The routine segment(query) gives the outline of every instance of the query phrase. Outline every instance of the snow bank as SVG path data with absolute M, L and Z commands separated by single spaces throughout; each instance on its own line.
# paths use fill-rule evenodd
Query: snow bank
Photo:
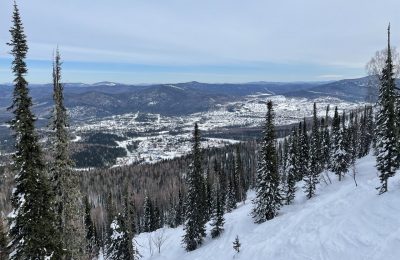
M 375 188 L 380 184 L 375 167 L 375 158 L 370 155 L 358 161 L 357 171 L 358 188 L 349 173 L 340 184 L 334 175 L 330 173 L 333 183 L 329 185 L 321 183 L 318 188 L 317 197 L 307 201 L 299 185 L 296 199 L 293 205 L 283 207 L 279 216 L 272 220 L 258 225 L 253 223 L 250 213 L 252 206 L 249 200 L 244 205 L 240 204 L 237 210 L 225 215 L 225 231 L 219 239 L 211 239 L 209 233 L 210 227 L 207 227 L 208 235 L 203 245 L 198 249 L 192 252 L 186 252 L 181 244 L 183 232 L 182 226 L 176 229 L 165 229 L 165 235 L 167 239 L 161 249 L 161 255 L 154 251 L 151 256 L 148 243 L 149 233 L 140 234 L 137 238 L 142 259 L 171 260 L 179 259 L 202 260 L 219 260 L 230 259 L 259 260 L 330 259 L 351 260 L 362 259 L 400 259 L 400 180 L 399 176 L 390 179 L 389 191 L 385 194 L 378 196 Z M 240 253 L 233 251 L 232 244 L 237 234 L 242 245 Z M 253 198 L 255 194 L 249 193 L 249 199 Z

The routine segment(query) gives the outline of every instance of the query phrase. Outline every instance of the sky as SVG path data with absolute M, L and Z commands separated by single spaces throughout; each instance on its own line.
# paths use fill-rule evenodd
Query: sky
M 63 81 L 91 83 L 105 81 L 137 84 L 142 83 L 169 83 L 195 81 L 215 83 L 221 82 L 288 81 L 323 81 L 366 76 L 365 65 L 375 52 L 386 47 L 386 28 L 390 21 L 392 29 L 392 43 L 396 46 L 400 41 L 400 0 L 247 0 L 57 0 L 17 0 L 27 36 L 29 48 L 28 59 L 29 72 L 28 79 L 31 83 L 51 83 L 51 60 L 55 48 L 59 47 L 63 61 Z M 12 0 L 0 0 L 0 83 L 12 81 L 10 48 L 6 44 L 10 39 L 9 29 L 11 25 Z

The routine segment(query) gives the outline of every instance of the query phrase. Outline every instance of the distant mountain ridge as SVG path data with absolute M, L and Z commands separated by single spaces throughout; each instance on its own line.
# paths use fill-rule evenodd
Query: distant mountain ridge
M 334 97 L 349 101 L 362 101 L 366 98 L 368 77 L 363 78 L 342 80 L 331 82 L 296 82 L 292 83 L 278 82 L 259 82 L 236 84 L 218 84 L 194 82 L 171 84 L 131 85 L 105 81 L 92 84 L 76 83 L 65 83 L 65 103 L 70 111 L 82 111 L 73 115 L 75 120 L 83 120 L 89 117 L 101 117 L 138 111 L 142 112 L 157 113 L 165 115 L 185 115 L 209 110 L 219 104 L 235 101 L 245 96 L 259 94 L 280 95 L 313 99 L 321 97 Z M 35 113 L 40 117 L 49 113 L 52 105 L 52 84 L 32 84 L 29 89 L 35 104 Z M 7 116 L 6 108 L 11 104 L 12 86 L 8 85 L 0 85 L 0 120 Z

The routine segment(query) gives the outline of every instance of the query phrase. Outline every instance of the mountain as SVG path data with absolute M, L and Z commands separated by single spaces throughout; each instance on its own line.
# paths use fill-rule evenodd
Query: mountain
M 334 174 L 329 173 L 333 183 L 328 185 L 322 183 L 318 185 L 317 197 L 307 200 L 302 189 L 302 183 L 298 184 L 296 198 L 294 204 L 282 208 L 279 215 L 274 219 L 261 224 L 254 224 L 250 214 L 252 208 L 251 199 L 255 197 L 253 192 L 249 194 L 249 199 L 243 204 L 238 204 L 238 209 L 225 215 L 224 233 L 218 238 L 210 239 L 210 226 L 207 224 L 207 236 L 203 245 L 195 251 L 186 252 L 181 244 L 183 232 L 182 227 L 161 229 L 151 233 L 141 233 L 136 239 L 143 260 L 151 259 L 156 260 L 170 260 L 179 259 L 183 260 L 198 259 L 218 260 L 241 259 L 263 260 L 265 259 L 282 260 L 324 259 L 381 260 L 399 259 L 400 253 L 398 228 L 400 224 L 400 189 L 398 184 L 400 178 L 398 174 L 390 180 L 389 192 L 379 196 L 375 188 L 379 185 L 379 180 L 376 175 L 375 158 L 370 155 L 359 160 L 357 164 L 357 187 L 349 173 L 342 182 L 338 182 Z M 159 254 L 153 247 L 153 253 L 150 253 L 149 244 L 150 238 L 155 240 L 162 236 L 165 241 Z M 240 252 L 236 253 L 232 247 L 232 243 L 237 235 L 241 244 Z
M 187 115 L 193 113 L 207 111 L 218 105 L 239 100 L 246 96 L 258 94 L 279 95 L 314 99 L 320 97 L 334 97 L 346 100 L 359 101 L 365 99 L 367 78 L 360 78 L 326 83 L 316 82 L 299 82 L 293 83 L 271 82 L 261 82 L 238 84 L 213 84 L 194 82 L 171 84 L 139 85 L 129 85 L 106 81 L 93 84 L 73 83 L 65 83 L 65 102 L 70 111 L 74 111 L 72 120 L 82 120 L 126 113 L 137 112 L 154 113 L 172 116 Z M 30 89 L 35 105 L 35 113 L 40 117 L 47 117 L 52 105 L 52 86 L 48 84 L 33 84 Z M 0 121 L 10 116 L 6 109 L 11 102 L 12 92 L 12 85 L 0 85 Z

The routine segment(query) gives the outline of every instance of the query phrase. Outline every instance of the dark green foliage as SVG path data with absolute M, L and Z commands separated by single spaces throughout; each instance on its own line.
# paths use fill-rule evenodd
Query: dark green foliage
M 399 166 L 399 162 L 398 158 L 399 154 L 398 139 L 396 126 L 395 95 L 395 81 L 394 77 L 390 43 L 390 26 L 388 29 L 388 53 L 384 68 L 380 77 L 380 85 L 378 103 L 378 109 L 376 133 L 377 168 L 380 173 L 379 178 L 380 176 L 381 185 L 379 188 L 379 194 L 385 193 L 388 189 L 388 179 L 394 175 L 396 170 Z
M 309 169 L 307 173 L 304 177 L 305 186 L 303 187 L 305 192 L 308 199 L 312 198 L 315 194 L 316 186 L 319 181 L 319 175 L 322 170 L 322 166 L 321 157 L 322 153 L 320 136 L 319 127 L 319 122 L 317 116 L 317 112 L 316 103 L 314 103 L 313 118 L 313 123 L 311 135 L 310 139 L 309 156 Z
M 181 190 L 180 188 L 178 195 L 178 203 L 176 204 L 175 211 L 175 216 L 174 220 L 175 226 L 178 226 L 183 224 L 185 219 L 184 217 L 185 213 L 184 208 L 184 200 L 183 195 Z
M 296 183 L 296 179 L 298 178 L 300 170 L 300 165 L 299 160 L 301 155 L 299 153 L 298 149 L 299 147 L 298 142 L 297 129 L 294 128 L 288 142 L 289 143 L 288 152 L 288 158 L 286 174 L 285 197 L 285 204 L 288 205 L 293 201 L 295 197 L 296 187 L 295 188 Z
M 231 212 L 232 210 L 237 208 L 235 189 L 234 182 L 234 177 L 232 176 L 231 175 L 229 179 L 228 190 L 226 196 L 226 206 L 225 204 L 226 210 L 227 212 Z
M 340 182 L 344 174 L 348 171 L 349 165 L 349 158 L 348 134 L 344 123 L 345 117 L 344 113 L 342 118 L 339 117 L 337 108 L 336 106 L 334 116 L 332 124 L 332 133 L 331 162 L 331 169 L 338 177 Z
M 223 229 L 224 223 L 224 213 L 223 202 L 220 189 L 217 185 L 214 189 L 213 204 L 213 208 L 211 226 L 212 226 L 211 233 L 212 238 L 216 238 L 217 237 L 223 232 L 224 228 Z
M 235 241 L 233 243 L 233 249 L 238 253 L 240 252 L 241 242 L 240 244 L 239 238 L 240 237 L 236 236 Z
M 92 219 L 91 214 L 91 210 L 92 208 L 90 204 L 89 199 L 86 195 L 85 197 L 84 203 L 85 205 L 85 217 L 84 222 L 85 220 L 85 225 L 86 237 L 85 235 L 86 241 L 86 253 L 91 259 L 98 256 L 99 250 L 99 246 L 97 242 L 95 226 Z
M 67 111 L 64 105 L 63 89 L 65 89 L 61 83 L 61 57 L 57 49 L 53 67 L 53 87 L 54 91 L 53 98 L 55 103 L 52 116 L 51 129 L 53 131 L 52 140 L 52 151 L 53 160 L 50 165 L 51 169 L 52 181 L 56 196 L 57 228 L 60 232 L 60 236 L 62 245 L 62 250 L 60 254 L 67 259 L 83 259 L 85 250 L 85 243 L 84 224 L 82 220 L 84 214 L 83 209 L 82 198 L 79 187 L 79 178 L 76 171 L 73 170 L 73 163 L 69 156 L 69 144 L 68 121 Z
M 11 200 L 13 211 L 10 219 L 11 223 L 11 227 L 10 231 L 11 241 L 9 250 L 10 254 L 10 259 L 43 259 L 53 254 L 59 247 L 55 229 L 54 198 L 46 171 L 41 148 L 40 149 L 38 137 L 35 130 L 35 117 L 31 111 L 32 105 L 32 101 L 29 95 L 28 84 L 25 78 L 27 71 L 25 60 L 28 49 L 24 30 L 17 5 L 14 2 L 13 25 L 10 31 L 12 38 L 9 44 L 12 48 L 11 53 L 14 58 L 12 64 L 12 68 L 14 75 L 14 90 L 12 104 L 10 108 L 14 116 L 10 123 L 11 127 L 15 134 L 15 148 L 16 152 L 13 157 L 15 173 L 15 188 Z
M 186 178 L 187 184 L 186 216 L 186 220 L 184 224 L 184 229 L 185 233 L 182 241 L 187 251 L 192 251 L 202 244 L 204 235 L 206 235 L 205 230 L 205 206 L 204 200 L 206 196 L 205 193 L 205 189 L 202 166 L 202 153 L 200 147 L 200 133 L 196 122 L 193 137 L 193 144 L 191 157 L 192 161 L 189 171 Z
M 264 135 L 261 146 L 261 150 L 259 154 L 259 161 L 256 184 L 256 197 L 253 201 L 254 206 L 253 208 L 252 215 L 256 223 L 261 223 L 267 220 L 273 219 L 277 215 L 282 203 L 279 184 L 280 184 L 280 179 L 278 171 L 276 146 L 274 120 L 274 114 L 272 101 L 269 101 L 267 105 L 268 109 L 264 129 Z
M 100 168 L 115 165 L 117 157 L 124 157 L 127 153 L 125 148 L 119 147 L 112 147 L 104 146 L 92 145 L 86 147 L 82 150 L 73 153 L 71 157 L 75 163 L 77 168 L 81 168 L 96 167 Z
M 0 217 L 0 260 L 4 260 L 8 259 L 8 251 L 7 247 L 8 243 L 8 239 L 5 225 L 2 217 Z
M 299 137 L 298 146 L 298 150 L 300 155 L 299 160 L 299 175 L 297 179 L 295 180 L 299 181 L 309 175 L 309 138 L 307 132 L 307 126 L 305 118 L 304 117 L 303 124 L 299 126 L 299 132 L 298 139 Z

